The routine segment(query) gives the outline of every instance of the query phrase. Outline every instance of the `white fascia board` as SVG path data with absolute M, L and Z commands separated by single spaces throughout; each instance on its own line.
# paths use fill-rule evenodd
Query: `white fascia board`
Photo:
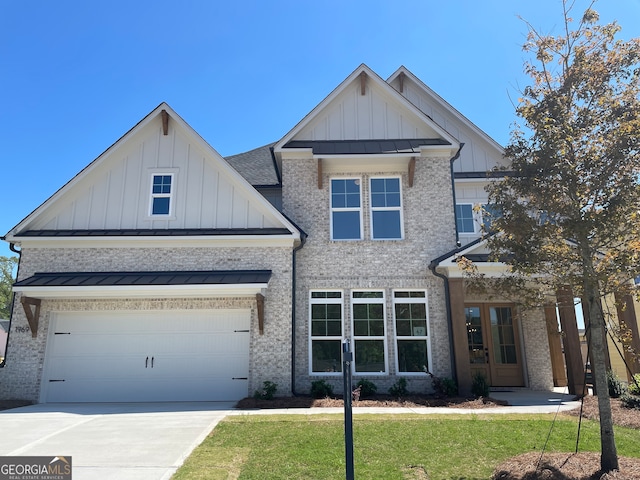
M 482 274 L 487 278 L 497 278 L 502 277 L 511 271 L 508 265 L 501 262 L 486 262 L 481 264 L 477 263 L 474 264 L 477 268 L 478 273 Z M 453 262 L 441 263 L 435 270 L 445 274 L 449 278 L 463 278 L 468 277 L 468 274 Z
M 22 248 L 142 248 L 147 247 L 152 248 L 175 247 L 216 247 L 220 248 L 237 247 L 292 247 L 300 242 L 300 235 L 297 233 L 289 235 L 274 235 L 264 236 L 258 235 L 238 237 L 234 236 L 182 236 L 160 237 L 39 237 L 7 237 L 6 241 L 18 245 Z
M 254 296 L 267 288 L 268 284 L 264 283 L 257 283 L 253 284 L 203 285 L 190 285 L 132 286 L 53 286 L 49 287 L 35 286 L 14 287 L 13 291 L 30 297 L 44 299 L 95 298 L 201 298 L 239 296 Z

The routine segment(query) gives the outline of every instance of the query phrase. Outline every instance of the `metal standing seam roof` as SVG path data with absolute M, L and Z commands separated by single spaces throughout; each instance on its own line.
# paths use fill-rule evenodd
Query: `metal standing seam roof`
M 266 236 L 273 235 L 290 235 L 291 233 L 287 228 L 253 228 L 241 229 L 236 229 L 95 229 L 41 230 L 30 230 L 17 234 L 16 237 L 81 237 L 122 236 L 145 237 L 180 236 L 243 236 L 262 235 Z
M 236 271 L 185 271 L 163 272 L 154 271 L 144 272 L 74 272 L 36 273 L 32 276 L 15 283 L 13 287 L 56 287 L 137 286 L 198 285 L 226 285 L 249 284 L 267 284 L 272 274 L 272 270 L 238 270 Z
M 370 140 L 325 140 L 321 141 L 303 140 L 295 140 L 287 143 L 283 148 L 312 148 L 314 154 L 320 155 L 364 154 L 387 154 L 410 153 L 420 153 L 420 146 L 437 145 L 447 146 L 452 144 L 444 140 L 436 138 L 423 138 L 421 139 L 392 139 Z

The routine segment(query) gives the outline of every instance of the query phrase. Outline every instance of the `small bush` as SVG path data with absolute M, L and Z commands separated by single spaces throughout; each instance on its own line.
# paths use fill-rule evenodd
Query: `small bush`
M 489 383 L 487 378 L 484 374 L 480 372 L 476 372 L 473 377 L 472 382 L 471 390 L 473 394 L 477 397 L 489 397 Z
M 635 374 L 633 378 L 635 381 L 632 380 L 629 384 L 628 389 L 629 394 L 638 396 L 639 394 L 640 396 L 640 374 Z
M 623 383 L 613 370 L 608 370 L 606 373 L 609 395 L 612 398 L 618 398 L 625 392 L 625 388 Z
M 620 397 L 621 404 L 626 408 L 640 410 L 640 396 L 636 395 L 632 395 L 628 393 L 623 393 Z
M 375 395 L 377 391 L 377 386 L 372 382 L 366 379 L 361 379 L 355 386 L 360 388 L 360 395 L 362 398 L 371 397 Z
M 311 387 L 311 393 L 312 397 L 317 399 L 329 397 L 333 396 L 333 387 L 324 380 L 318 380 L 312 382 Z
M 458 388 L 456 382 L 452 379 L 448 377 L 443 378 L 431 375 L 432 379 L 432 385 L 435 391 L 439 396 L 448 397 L 453 397 L 458 395 Z
M 277 384 L 269 381 L 263 382 L 263 386 L 262 390 L 256 390 L 254 394 L 254 398 L 258 399 L 269 400 L 273 399 L 277 390 Z
M 393 386 L 389 388 L 389 394 L 397 398 L 403 397 L 408 395 L 407 384 L 407 380 L 401 377 Z

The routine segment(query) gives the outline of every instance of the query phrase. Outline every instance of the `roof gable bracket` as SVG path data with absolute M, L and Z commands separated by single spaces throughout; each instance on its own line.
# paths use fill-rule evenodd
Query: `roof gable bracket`
M 362 71 L 360 74 L 360 81 L 361 91 L 361 95 L 364 96 L 366 91 L 365 91 L 367 75 L 365 71 Z
M 163 135 L 166 136 L 168 135 L 168 131 L 169 115 L 167 111 L 163 109 L 161 112 L 162 121 Z
M 20 300 L 26 315 L 32 334 L 32 338 L 37 338 L 37 333 L 40 313 L 41 299 L 34 298 L 25 296 L 21 296 Z M 34 307 L 34 311 L 31 310 L 31 307 Z
M 409 187 L 413 187 L 414 181 L 416 159 L 416 158 L 417 157 L 411 157 L 411 158 L 408 165 L 408 183 Z
M 261 293 L 256 294 L 257 311 L 259 330 L 260 335 L 264 335 L 264 297 Z

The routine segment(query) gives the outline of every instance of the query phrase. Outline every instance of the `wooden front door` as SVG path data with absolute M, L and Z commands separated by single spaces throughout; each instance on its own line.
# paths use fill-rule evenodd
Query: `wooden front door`
M 491 387 L 524 386 L 524 381 L 518 327 L 511 305 L 479 304 L 477 305 L 466 305 L 465 312 L 471 373 L 472 377 L 479 372 L 486 376 Z

